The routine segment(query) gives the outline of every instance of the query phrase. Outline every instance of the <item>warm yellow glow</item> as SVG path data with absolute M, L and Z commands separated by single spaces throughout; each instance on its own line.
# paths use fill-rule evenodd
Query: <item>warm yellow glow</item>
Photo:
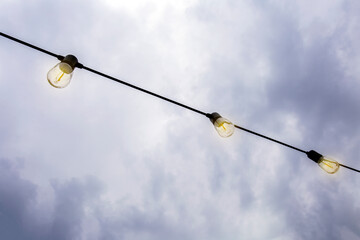
M 214 126 L 216 130 L 221 137 L 227 137 L 231 136 L 234 132 L 235 128 L 233 124 L 228 120 L 224 118 L 221 117 L 215 120 L 217 121 L 214 122 Z
M 339 163 L 333 160 L 329 160 L 329 159 L 325 157 L 321 157 L 318 163 L 321 168 L 327 172 L 327 173 L 332 174 L 337 172 L 340 166 Z
M 73 72 L 73 70 L 69 64 L 62 62 L 53 67 L 48 73 L 47 78 L 50 84 L 55 87 L 58 88 L 63 88 L 67 86 L 70 82 Z

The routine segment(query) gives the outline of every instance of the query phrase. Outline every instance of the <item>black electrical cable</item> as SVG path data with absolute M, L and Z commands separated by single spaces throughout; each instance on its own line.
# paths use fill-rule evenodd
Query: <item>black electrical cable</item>
M 266 139 L 277 143 L 293 149 L 306 154 L 308 152 L 306 151 L 293 146 L 277 140 L 266 136 L 250 130 L 236 125 L 233 125 L 237 128 L 250 133 Z
M 77 67 L 91 72 L 119 83 L 135 89 L 169 102 L 187 109 L 210 118 L 211 114 L 207 113 L 178 102 L 155 93 L 139 87 L 126 82 L 98 71 L 91 68 L 87 67 L 80 63 L 77 63 L 76 66 Z M 64 56 L 56 54 L 36 46 L 28 43 L 16 38 L 0 32 L 0 36 L 2 36 L 9 39 L 29 47 L 49 55 L 55 57 L 61 61 L 64 59 Z M 290 148 L 306 154 L 310 153 L 312 151 L 306 151 L 285 143 L 253 131 L 239 126 L 238 125 L 234 125 L 236 128 L 266 139 L 277 143 Z M 338 164 L 341 166 L 360 173 L 360 171 L 342 164 Z
M 341 164 L 338 164 L 341 166 L 349 169 L 360 173 L 360 170 L 355 169 L 345 165 Z
M 51 56 L 56 57 L 59 61 L 63 60 L 64 57 L 51 52 L 41 48 L 28 43 L 14 37 L 8 35 L 1 32 L 0 31 L 0 35 L 4 37 L 19 43 L 27 46 L 34 49 L 42 52 Z
M 82 66 L 82 69 L 84 69 L 101 76 L 117 82 L 127 86 L 143 92 L 151 95 L 161 99 L 177 105 L 187 109 L 206 116 L 207 115 L 206 113 L 191 107 L 186 105 L 170 99 L 155 93 L 139 87 L 126 82 L 116 78 L 103 73 L 85 66 Z

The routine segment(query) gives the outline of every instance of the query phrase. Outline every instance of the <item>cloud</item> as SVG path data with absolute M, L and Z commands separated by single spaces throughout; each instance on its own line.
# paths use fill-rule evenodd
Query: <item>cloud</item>
M 86 217 L 85 209 L 91 205 L 91 202 L 98 199 L 102 187 L 96 179 L 92 177 L 83 180 L 73 179 L 64 183 L 52 182 L 52 191 L 47 194 L 54 194 L 54 202 L 44 202 L 39 206 L 38 193 L 39 186 L 21 177 L 19 173 L 19 168 L 16 162 L 2 159 L 0 169 L 0 205 L 0 224 L 2 236 L 7 239 L 77 239 L 81 237 L 83 233 L 83 222 Z M 52 204 L 52 208 L 47 207 Z
M 160 166 L 152 168 L 147 188 L 153 193 L 143 192 L 138 203 L 124 199 L 114 202 L 105 199 L 104 185 L 92 176 L 82 179 L 73 179 L 62 182 L 51 180 L 51 191 L 46 193 L 54 196 L 52 201 L 40 201 L 38 191 L 41 187 L 36 185 L 20 176 L 22 163 L 3 159 L 1 163 L 0 208 L 0 219 L 3 235 L 10 239 L 114 239 L 118 238 L 133 239 L 197 239 L 201 238 L 212 239 L 241 236 L 257 239 L 265 237 L 291 237 L 295 239 L 338 239 L 344 236 L 360 236 L 359 225 L 357 219 L 360 209 L 352 190 L 347 187 L 345 183 L 339 183 L 334 180 L 328 181 L 325 174 L 322 181 L 314 185 L 315 176 L 306 180 L 297 178 L 289 181 L 286 175 L 278 175 L 278 178 L 268 178 L 268 183 L 246 182 L 247 176 L 232 186 L 224 179 L 229 184 L 213 192 L 210 185 L 201 191 L 198 185 L 194 188 L 194 192 L 186 188 L 171 175 L 165 174 Z M 246 199 L 245 195 L 249 188 L 252 190 L 251 197 Z M 260 231 L 254 227 L 259 224 L 265 227 Z M 309 189 L 309 184 L 314 187 Z M 263 177 L 258 181 L 264 181 Z
M 46 81 L 46 73 L 57 60 L 1 38 L 2 52 L 0 78 L 0 158 L 0 210 L 1 232 L 11 239 L 266 239 L 356 239 L 360 236 L 357 218 L 359 211 L 357 186 L 359 181 L 355 173 L 342 169 L 335 175 L 327 175 L 304 155 L 238 130 L 230 139 L 220 139 L 208 119 L 89 73 L 80 69 L 76 70 L 71 84 L 65 90 L 52 89 Z M 216 111 L 240 125 L 308 150 L 313 148 L 324 154 L 330 154 L 344 163 L 356 167 L 359 153 L 358 68 L 358 3 L 354 1 L 315 2 L 297 1 L 289 3 L 279 0 L 268 2 L 250 1 L 234 2 L 188 1 L 181 3 L 135 1 L 130 4 L 79 0 L 58 2 L 34 1 L 26 3 L 0 2 L 5 11 L 0 16 L 5 32 L 60 54 L 73 53 L 86 65 L 205 111 Z
M 25 239 L 31 231 L 31 227 L 26 223 L 24 223 L 24 218 L 26 218 L 35 199 L 36 195 L 36 186 L 28 181 L 21 179 L 19 175 L 14 168 L 15 168 L 10 161 L 1 159 L 0 164 L 0 209 L 0 225 L 2 236 L 6 239 Z

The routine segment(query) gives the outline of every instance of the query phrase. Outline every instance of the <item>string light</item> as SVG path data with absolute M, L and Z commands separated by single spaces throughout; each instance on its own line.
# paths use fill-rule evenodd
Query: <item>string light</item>
M 233 134 L 235 129 L 234 124 L 227 119 L 222 117 L 221 116 L 221 115 L 216 112 L 207 115 L 210 120 L 213 124 L 216 130 L 221 137 L 229 137 Z
M 47 77 L 48 81 L 53 87 L 58 88 L 63 88 L 67 86 L 70 82 L 73 74 L 73 72 L 78 61 L 76 57 L 72 55 L 67 55 L 61 62 L 57 64 L 48 72 Z
M 57 88 L 64 88 L 70 83 L 75 67 L 80 68 L 122 84 L 166 101 L 205 116 L 212 122 L 216 130 L 221 137 L 227 137 L 231 136 L 236 128 L 271 141 L 282 145 L 292 149 L 306 154 L 308 158 L 312 160 L 328 173 L 332 174 L 337 172 L 340 166 L 360 173 L 360 171 L 339 163 L 324 156 L 314 150 L 306 151 L 288 144 L 269 137 L 234 124 L 227 119 L 222 117 L 219 113 L 215 112 L 210 114 L 196 109 L 176 101 L 152 92 L 103 73 L 85 66 L 83 64 L 79 63 L 76 57 L 72 55 L 68 55 L 64 57 L 18 39 L 4 33 L 0 32 L 1 36 L 29 47 L 49 55 L 57 58 L 60 62 L 49 71 L 47 77 L 50 84 Z

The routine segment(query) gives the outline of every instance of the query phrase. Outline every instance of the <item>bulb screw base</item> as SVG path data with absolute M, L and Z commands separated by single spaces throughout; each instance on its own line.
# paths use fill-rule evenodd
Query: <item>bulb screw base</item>
M 66 55 L 61 61 L 70 65 L 72 68 L 73 70 L 77 65 L 78 67 L 78 59 L 73 55 Z
M 218 118 L 223 117 L 219 114 L 220 113 L 214 112 L 210 114 L 209 113 L 207 114 L 206 115 L 213 124 L 214 124 L 214 123 Z
M 320 160 L 323 156 L 319 153 L 313 150 L 312 150 L 308 152 L 306 152 L 306 153 L 309 159 L 313 160 L 315 163 L 319 163 Z

